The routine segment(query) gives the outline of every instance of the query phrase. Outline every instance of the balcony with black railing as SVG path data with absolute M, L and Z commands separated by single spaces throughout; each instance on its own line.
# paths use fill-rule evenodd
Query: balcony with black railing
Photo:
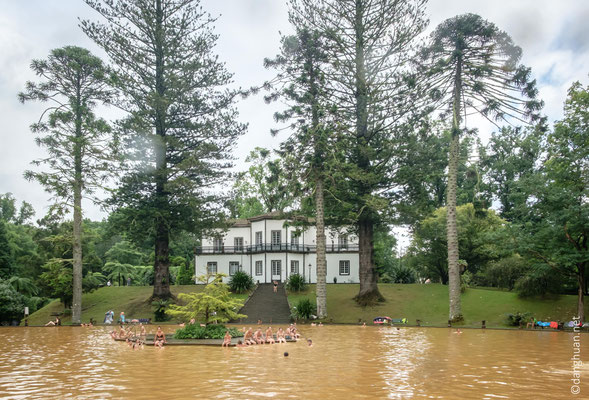
M 253 254 L 267 252 L 279 252 L 302 253 L 312 253 L 316 252 L 316 245 L 281 243 L 277 244 L 269 243 L 263 243 L 261 244 L 257 244 L 245 246 L 199 246 L 195 248 L 195 254 L 199 255 L 206 254 Z M 359 248 L 358 244 L 347 244 L 343 245 L 339 244 L 326 244 L 326 251 L 330 253 L 358 252 Z

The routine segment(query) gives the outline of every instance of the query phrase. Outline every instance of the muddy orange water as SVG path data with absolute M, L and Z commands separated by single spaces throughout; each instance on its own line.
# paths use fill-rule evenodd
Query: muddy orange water
M 123 342 L 115 342 L 107 335 L 111 328 L 102 327 L 0 328 L 0 398 L 18 399 L 59 398 L 102 399 L 106 398 L 139 399 L 242 399 L 265 398 L 294 399 L 393 399 L 416 398 L 477 399 L 511 398 L 516 399 L 551 399 L 589 398 L 589 334 L 580 334 L 581 358 L 588 362 L 581 369 L 580 395 L 572 395 L 574 333 L 527 331 L 464 330 L 460 335 L 449 329 L 424 328 L 389 328 L 342 326 L 309 327 L 300 326 L 301 335 L 313 339 L 313 347 L 308 347 L 305 341 L 278 345 L 267 345 L 248 348 L 190 347 L 171 346 L 160 350 L 150 347 L 133 351 Z M 167 326 L 166 333 L 174 328 Z

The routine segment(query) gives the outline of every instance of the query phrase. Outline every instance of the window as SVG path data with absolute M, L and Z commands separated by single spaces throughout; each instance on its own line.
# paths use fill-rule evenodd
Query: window
M 213 239 L 213 247 L 215 252 L 223 251 L 223 238 L 219 237 L 217 237 Z
M 291 266 L 290 273 L 293 274 L 298 274 L 299 272 L 299 261 L 297 260 L 291 260 Z
M 241 252 L 242 250 L 243 252 L 243 237 L 235 237 L 234 240 L 234 245 L 235 251 Z
M 339 275 L 350 275 L 350 261 L 348 260 L 340 260 L 339 263 Z
M 272 277 L 281 275 L 281 260 L 272 260 L 271 263 L 272 273 Z
M 208 262 L 207 265 L 207 274 L 216 274 L 217 272 L 217 262 Z
M 279 246 L 281 243 L 281 231 L 277 230 L 273 230 L 272 232 L 271 230 L 271 244 L 274 246 Z
M 349 236 L 340 234 L 338 238 L 338 245 L 339 249 L 347 249 L 348 247 L 348 237 Z
M 260 231 L 255 233 L 255 244 L 257 245 L 261 245 L 262 243 L 262 231 Z
M 256 261 L 255 264 L 255 275 L 259 276 L 263 274 L 263 262 L 261 261 Z
M 291 249 L 298 250 L 299 248 L 299 243 L 300 233 L 298 232 L 293 232 L 291 235 Z
M 239 262 L 229 262 L 229 275 L 232 276 L 238 271 L 240 270 L 240 267 Z

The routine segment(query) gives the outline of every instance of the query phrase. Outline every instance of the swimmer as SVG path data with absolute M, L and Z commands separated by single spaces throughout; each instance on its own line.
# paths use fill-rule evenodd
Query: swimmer
M 284 357 L 288 357 L 289 355 L 289 353 L 288 352 L 284 352 Z
M 319 322 L 318 326 L 321 327 L 323 326 L 322 322 Z
M 365 329 L 366 325 L 366 323 L 365 321 L 362 325 L 362 327 L 364 327 Z
M 237 345 L 236 343 L 236 347 L 245 347 L 247 346 L 243 344 L 241 340 L 238 340 Z
M 307 343 L 310 348 L 311 346 L 312 348 L 313 344 L 311 339 L 307 339 Z
M 458 334 L 462 334 L 462 331 L 459 329 L 457 329 L 454 333 Z

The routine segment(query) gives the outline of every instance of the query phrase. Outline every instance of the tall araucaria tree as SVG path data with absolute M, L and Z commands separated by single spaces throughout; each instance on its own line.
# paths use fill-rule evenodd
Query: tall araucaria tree
M 401 1 L 397 0 L 372 1 L 368 0 L 293 0 L 294 8 L 302 19 L 307 19 L 307 26 L 315 31 L 323 32 L 326 38 L 326 54 L 329 60 L 325 78 L 333 92 L 332 101 L 339 132 L 337 147 L 338 172 L 331 177 L 337 184 L 338 211 L 341 222 L 354 224 L 359 238 L 359 265 L 360 289 L 355 299 L 358 304 L 364 305 L 384 300 L 377 287 L 378 276 L 374 263 L 374 227 L 387 223 L 384 217 L 390 210 L 390 203 L 386 193 L 392 189 L 390 174 L 395 162 L 396 134 L 414 110 L 411 99 L 412 91 L 402 76 L 413 54 L 413 41 L 427 24 L 424 14 L 426 0 Z
M 38 135 L 36 143 L 47 150 L 48 157 L 33 161 L 34 165 L 48 167 L 48 172 L 26 171 L 25 178 L 40 182 L 48 193 L 52 193 L 56 202 L 53 209 L 59 213 L 73 211 L 73 284 L 72 323 L 77 324 L 81 323 L 82 279 L 82 220 L 83 216 L 82 197 L 92 197 L 95 189 L 103 184 L 108 175 L 111 139 L 109 126 L 104 120 L 96 118 L 93 110 L 98 103 L 109 103 L 112 94 L 106 83 L 107 71 L 101 60 L 85 49 L 73 46 L 68 46 L 63 48 L 52 50 L 47 60 L 33 60 L 30 67 L 43 80 L 37 83 L 27 82 L 25 91 L 18 94 L 20 102 L 37 101 L 51 104 L 41 116 L 38 122 L 31 125 L 32 132 Z
M 113 198 L 126 225 L 136 239 L 148 237 L 154 239 L 155 259 L 154 266 L 155 278 L 153 298 L 165 299 L 171 296 L 169 274 L 169 237 L 177 232 L 186 231 L 200 233 L 218 220 L 222 211 L 218 195 L 212 188 L 223 181 L 226 170 L 231 167 L 230 152 L 237 139 L 247 127 L 237 122 L 237 112 L 233 106 L 237 91 L 228 89 L 232 76 L 212 51 L 218 37 L 213 32 L 214 19 L 201 9 L 199 0 L 84 0 L 106 20 L 104 24 L 87 21 L 80 23 L 84 32 L 105 50 L 111 61 L 117 78 L 114 84 L 123 99 L 117 105 L 129 114 L 121 124 L 129 159 L 125 164 L 120 187 Z
M 273 92 L 265 99 L 269 101 L 281 98 L 289 104 L 288 108 L 275 114 L 275 119 L 280 122 L 291 122 L 289 127 L 293 129 L 290 136 L 281 144 L 281 154 L 291 173 L 289 178 L 297 182 L 303 182 L 303 191 L 312 198 L 315 214 L 316 238 L 317 314 L 319 318 L 327 318 L 326 276 L 327 272 L 324 203 L 325 192 L 324 187 L 325 176 L 328 169 L 328 142 L 332 128 L 326 118 L 326 99 L 328 95 L 324 71 L 327 59 L 324 49 L 324 35 L 305 26 L 306 20 L 291 7 L 289 19 L 297 34 L 282 38 L 281 53 L 272 60 L 266 59 L 264 64 L 268 68 L 274 68 L 279 71 L 277 77 L 269 84 Z
M 474 14 L 464 14 L 447 20 L 440 24 L 431 35 L 430 43 L 422 50 L 420 77 L 425 88 L 438 108 L 449 114 L 452 119 L 452 135 L 449 156 L 447 200 L 447 231 L 449 282 L 450 320 L 458 321 L 463 319 L 460 301 L 460 273 L 456 216 L 456 198 L 459 143 L 461 133 L 466 125 L 466 114 L 478 113 L 494 123 L 498 121 L 536 121 L 543 102 L 535 100 L 537 93 L 535 81 L 530 78 L 531 69 L 519 64 L 522 53 L 521 48 L 515 45 L 508 34 L 500 30 L 493 24 Z

